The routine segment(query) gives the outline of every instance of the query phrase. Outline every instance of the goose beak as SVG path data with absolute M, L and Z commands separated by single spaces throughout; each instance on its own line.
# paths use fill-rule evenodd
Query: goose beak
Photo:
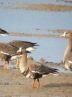
M 64 33 L 59 36 L 61 37 L 65 37 L 66 36 L 66 32 L 64 32 Z

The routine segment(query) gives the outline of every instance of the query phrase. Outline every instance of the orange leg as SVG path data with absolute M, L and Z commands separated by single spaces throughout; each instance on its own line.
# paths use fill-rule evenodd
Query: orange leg
M 9 68 L 9 62 L 5 62 L 4 66 L 3 67 L 4 70 L 8 70 Z
M 19 64 L 20 62 L 18 58 L 16 61 L 16 68 L 19 68 Z
M 32 88 L 35 88 L 35 78 L 32 83 Z
M 40 84 L 39 79 L 35 80 L 37 79 L 34 79 L 32 84 L 32 88 L 39 88 L 40 86 Z
M 36 88 L 39 88 L 40 86 L 40 82 L 38 78 L 36 82 L 37 82 Z

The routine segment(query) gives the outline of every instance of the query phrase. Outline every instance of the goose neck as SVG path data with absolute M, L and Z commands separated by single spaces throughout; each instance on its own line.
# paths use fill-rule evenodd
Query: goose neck
M 69 47 L 72 48 L 72 38 L 70 38 L 69 41 Z
M 21 58 L 20 61 L 19 67 L 22 74 L 27 68 L 27 53 L 23 53 Z

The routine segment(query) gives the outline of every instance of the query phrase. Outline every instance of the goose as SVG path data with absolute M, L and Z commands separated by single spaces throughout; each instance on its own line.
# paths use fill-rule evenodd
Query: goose
M 63 61 L 64 65 L 67 70 L 72 70 L 72 33 L 70 32 L 65 32 L 60 36 L 63 37 L 67 39 L 68 39 L 69 42 L 68 45 L 65 50 L 64 55 Z
M 31 58 L 27 58 L 27 51 L 25 51 L 27 50 L 23 51 L 22 57 L 21 57 L 19 65 L 19 69 L 21 73 L 22 74 L 27 78 L 32 78 L 33 80 L 32 84 L 32 88 L 39 88 L 40 87 L 40 83 L 39 79 L 42 78 L 42 77 L 47 75 L 48 74 L 52 73 L 53 74 L 58 73 L 58 69 L 52 68 L 45 66 L 39 62 L 36 62 L 32 59 L 34 58 L 29 57 Z
M 1 28 L 0 29 L 0 35 L 5 36 L 9 34 L 8 32 Z
M 35 43 L 28 41 L 16 40 L 12 40 L 14 41 L 9 42 L 9 44 L 15 47 L 19 48 L 17 52 L 20 52 L 24 49 L 26 49 L 26 51 L 31 51 L 37 49 L 34 47 L 39 45 L 36 43 Z
M 7 69 L 9 69 L 8 65 L 9 67 L 9 61 L 11 57 L 15 55 L 17 50 L 19 49 L 17 48 L 12 46 L 6 43 L 0 43 L 0 59 L 4 61 L 4 67 L 2 68 Z
M 0 59 L 4 60 L 4 67 L 2 67 L 6 70 L 10 69 L 9 68 L 9 61 L 15 59 L 17 60 L 16 65 L 18 68 L 19 60 L 19 58 L 18 60 L 19 56 L 23 55 L 21 54 L 21 50 L 22 52 L 24 48 L 25 49 L 28 51 L 34 50 L 34 46 L 38 45 L 36 44 L 38 43 L 35 43 L 27 41 L 13 40 L 13 41 L 6 43 L 0 43 Z
M 21 53 L 22 51 L 26 49 L 26 51 L 30 53 L 32 51 L 36 49 L 35 47 L 40 45 L 38 45 L 38 44 L 33 42 L 27 41 L 18 40 L 14 40 L 10 42 L 9 41 L 9 45 L 13 46 L 14 47 L 18 48 L 17 53 Z M 19 60 L 21 59 L 17 58 L 15 59 L 17 59 L 16 64 L 17 69 L 19 65 Z

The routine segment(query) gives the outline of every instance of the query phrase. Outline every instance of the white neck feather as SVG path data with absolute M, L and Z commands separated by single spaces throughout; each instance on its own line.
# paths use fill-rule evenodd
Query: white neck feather
M 66 61 L 67 57 L 70 52 L 70 47 L 68 46 L 65 51 L 64 54 L 63 62 L 64 61 Z
M 21 52 L 22 51 L 22 47 L 20 47 L 17 51 L 17 52 Z

